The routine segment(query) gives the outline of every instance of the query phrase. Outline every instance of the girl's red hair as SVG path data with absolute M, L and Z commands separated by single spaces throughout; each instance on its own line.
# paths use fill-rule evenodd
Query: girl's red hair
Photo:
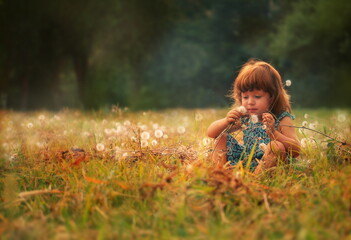
M 235 105 L 242 105 L 241 96 L 242 92 L 257 90 L 262 90 L 269 93 L 272 99 L 271 107 L 270 108 L 272 113 L 277 116 L 286 111 L 291 112 L 290 97 L 287 93 L 283 87 L 281 76 L 275 68 L 269 64 L 265 62 L 256 60 L 250 60 L 244 64 L 234 82 L 233 87 L 232 96 L 235 101 Z

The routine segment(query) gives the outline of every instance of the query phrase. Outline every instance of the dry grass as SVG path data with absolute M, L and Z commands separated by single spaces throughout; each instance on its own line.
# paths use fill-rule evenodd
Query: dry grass
M 346 239 L 351 237 L 351 180 L 350 149 L 317 133 L 301 129 L 298 134 L 303 143 L 303 154 L 295 161 L 287 165 L 281 165 L 256 177 L 239 165 L 229 170 L 215 168 L 209 158 L 212 140 L 206 138 L 205 133 L 208 125 L 225 114 L 225 110 L 187 110 L 177 109 L 159 112 L 131 112 L 118 109 L 113 112 L 83 112 L 67 110 L 59 112 L 36 112 L 26 113 L 6 111 L 1 113 L 1 157 L 0 164 L 1 182 L 0 233 L 3 239 L 109 239 L 113 238 L 124 239 L 234 239 Z M 350 120 L 348 111 L 307 111 L 309 115 L 304 118 L 305 111 L 297 111 L 296 125 L 306 125 L 341 141 L 350 142 Z

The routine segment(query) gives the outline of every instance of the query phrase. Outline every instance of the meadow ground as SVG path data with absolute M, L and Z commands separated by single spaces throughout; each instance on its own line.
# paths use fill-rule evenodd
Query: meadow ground
M 1 111 L 0 130 L 0 234 L 2 239 L 300 239 L 351 239 L 351 174 L 350 145 L 344 145 L 312 130 L 318 131 L 342 142 L 351 143 L 350 110 L 299 110 L 294 112 L 297 126 L 305 126 L 311 130 L 301 128 L 296 129 L 302 144 L 302 156 L 288 164 L 280 164 L 275 168 L 255 177 L 241 164 L 229 170 L 216 169 L 210 160 L 213 141 L 205 136 L 206 130 L 211 122 L 226 115 L 224 109 L 189 110 L 179 109 L 159 111 L 133 112 L 116 108 L 109 112 L 84 112 L 69 110 L 57 112 L 19 112 Z

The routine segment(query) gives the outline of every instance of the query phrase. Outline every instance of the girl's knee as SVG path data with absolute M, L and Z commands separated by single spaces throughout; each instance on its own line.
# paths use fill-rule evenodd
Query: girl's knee
M 280 158 L 284 158 L 286 155 L 286 151 L 284 146 L 281 142 L 277 141 L 271 141 L 267 146 L 267 150 L 266 150 L 268 154 L 274 154 L 280 157 Z

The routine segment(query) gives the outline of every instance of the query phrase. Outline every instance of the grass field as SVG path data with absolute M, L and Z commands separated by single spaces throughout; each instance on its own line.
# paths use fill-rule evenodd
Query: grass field
M 302 144 L 303 152 L 299 158 L 287 165 L 281 165 L 256 177 L 240 165 L 229 170 L 215 169 L 209 158 L 214 142 L 206 137 L 206 129 L 211 122 L 224 116 L 226 111 L 222 109 L 190 110 L 176 109 L 161 111 L 132 112 L 116 108 L 109 112 L 84 112 L 69 110 L 54 112 L 41 111 L 28 113 L 5 111 L 1 112 L 0 201 L 0 239 L 351 239 L 351 172 L 350 147 L 308 129 L 296 129 Z M 294 112 L 296 116 L 295 125 L 314 129 L 342 142 L 351 143 L 351 132 L 350 110 L 299 110 Z

